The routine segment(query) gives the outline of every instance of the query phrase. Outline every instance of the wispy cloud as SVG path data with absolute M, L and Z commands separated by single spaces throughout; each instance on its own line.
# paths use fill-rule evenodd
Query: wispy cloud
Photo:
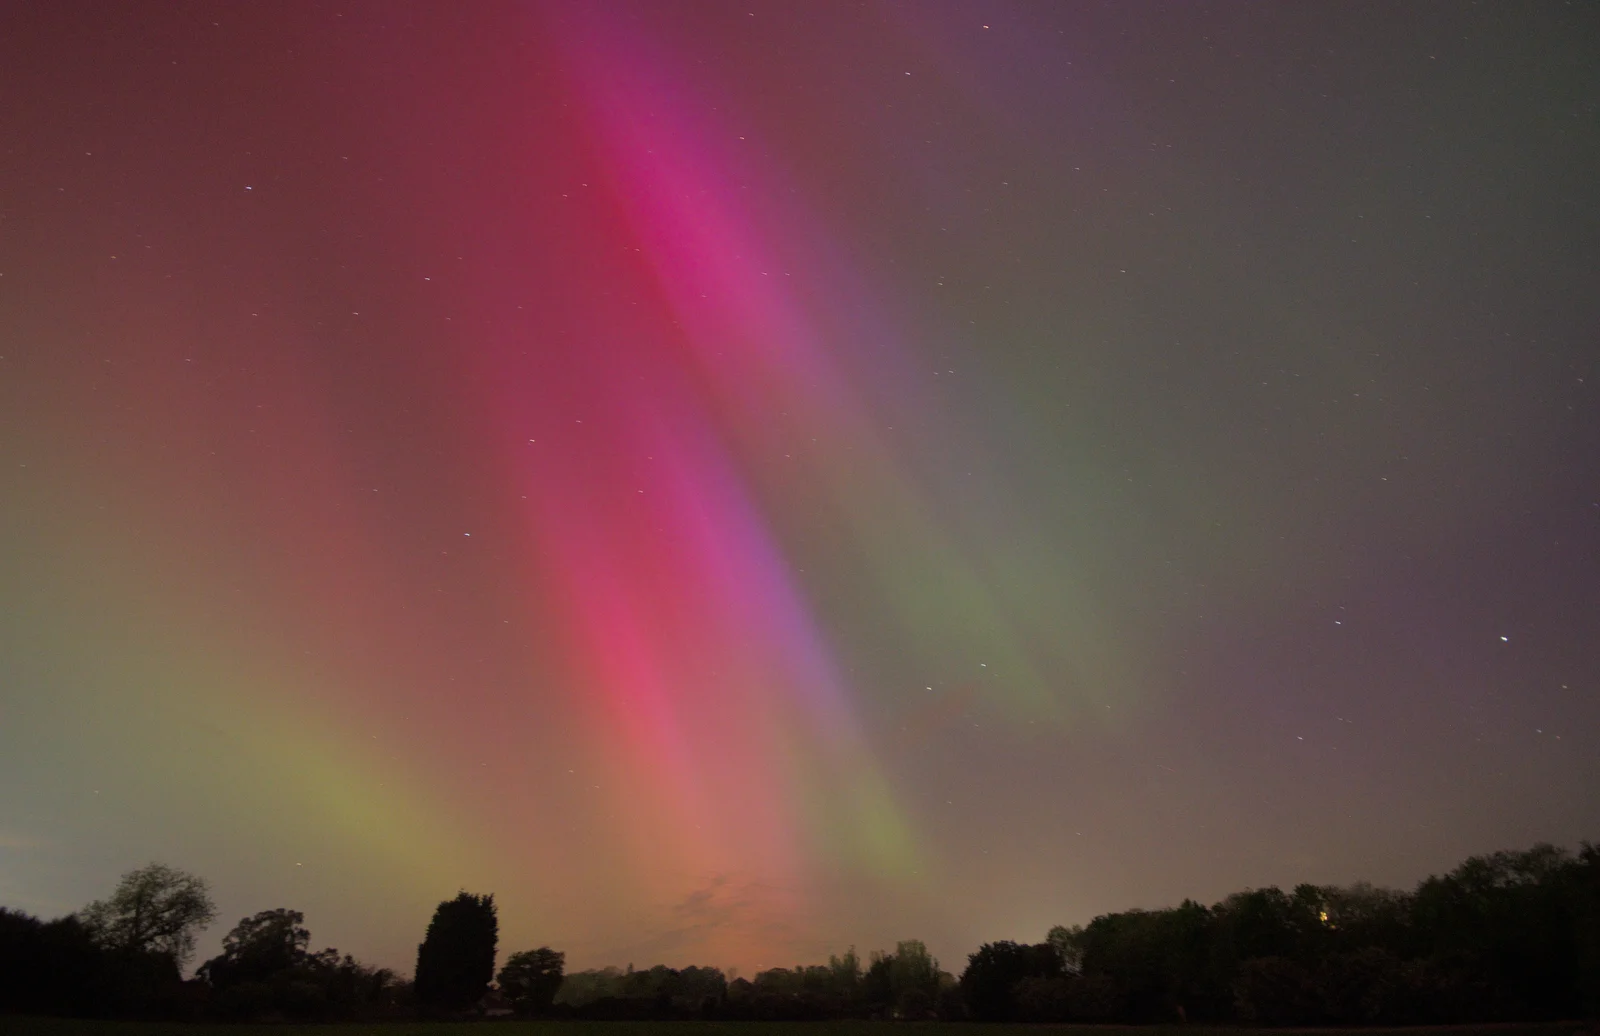
M 51 843 L 43 837 L 25 832 L 0 828 L 0 850 L 9 851 L 34 851 L 49 848 Z
M 631 962 L 641 967 L 662 963 L 672 966 L 700 965 L 766 967 L 820 960 L 827 952 L 814 933 L 804 929 L 797 919 L 804 916 L 793 890 L 719 873 L 704 880 L 640 927 L 640 937 L 611 949 L 602 956 L 620 963 Z

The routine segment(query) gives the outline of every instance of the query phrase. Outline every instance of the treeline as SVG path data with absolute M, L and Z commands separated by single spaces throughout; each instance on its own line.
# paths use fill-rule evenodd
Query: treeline
M 1209 907 L 1189 900 L 1172 909 L 1128 911 L 1097 917 L 1085 927 L 1054 927 L 1044 943 L 991 942 L 971 954 L 959 979 L 940 969 L 919 942 L 906 942 L 862 967 L 853 952 L 822 966 L 775 969 L 718 986 L 714 969 L 585 972 L 567 976 L 555 1001 L 582 1017 L 806 1019 L 853 1017 L 994 1021 L 1112 1023 L 1194 1022 L 1293 1025 L 1432 1024 L 1566 1019 L 1600 1014 L 1600 847 L 1585 844 L 1576 856 L 1551 846 L 1472 858 L 1445 876 L 1429 877 L 1410 892 L 1374 888 L 1302 885 L 1287 893 L 1274 887 L 1237 893 Z
M 1359 884 L 1347 887 L 1300 885 L 1287 894 L 1276 887 L 1237 893 L 1210 907 L 1188 901 L 1175 908 L 1102 915 L 1083 928 L 1053 929 L 1048 943 L 1030 947 L 1003 942 L 986 945 L 971 957 L 961 982 L 969 1012 L 981 1019 L 1102 1022 L 1211 1021 L 1279 1025 L 1422 1024 L 1566 1019 L 1600 1014 L 1600 847 L 1585 844 L 1576 856 L 1549 845 L 1473 858 L 1443 877 L 1429 877 L 1410 893 Z
M 330 947 L 314 952 L 300 912 L 283 909 L 265 911 L 241 920 L 224 939 L 222 954 L 201 964 L 193 980 L 185 981 L 181 972 L 192 957 L 197 933 L 216 918 L 206 882 L 196 876 L 156 863 L 125 874 L 111 896 L 65 917 L 46 922 L 17 911 L 0 908 L 0 1012 L 90 1017 L 242 1019 L 272 1017 L 298 1020 L 409 1017 L 415 1013 L 411 986 L 387 969 L 369 967 Z
M 582 1018 L 644 1018 L 817 1019 L 851 1017 L 1038 1022 L 1139 1023 L 1182 1021 L 1275 1025 L 1432 1024 L 1563 1019 L 1600 1014 L 1600 847 L 1585 844 L 1576 855 L 1548 845 L 1469 859 L 1445 876 L 1429 877 L 1408 893 L 1359 884 L 1241 891 L 1209 907 L 1189 900 L 1169 910 L 1134 910 L 1097 917 L 1085 927 L 1054 927 L 1044 943 L 991 942 L 971 954 L 959 978 L 941 970 L 920 942 L 907 942 L 862 964 L 853 951 L 821 965 L 774 969 L 730 981 L 710 968 L 587 971 L 565 976 L 554 1006 Z
M 929 1019 L 966 1017 L 957 980 L 930 955 L 922 941 L 900 941 L 893 952 L 874 952 L 865 966 L 853 949 L 823 965 L 768 969 L 750 978 L 729 979 L 717 968 L 691 967 L 679 970 L 658 966 L 645 970 L 608 968 L 565 975 L 552 1007 L 557 1014 L 582 1019 L 628 1019 L 817 1020 L 847 1018 Z
M 1237 893 L 1209 907 L 1189 900 L 1175 908 L 1106 914 L 1081 927 L 1055 927 L 1043 944 L 994 941 L 972 953 L 959 977 L 942 969 L 920 941 L 906 941 L 863 962 L 853 949 L 822 964 L 765 970 L 747 979 L 710 967 L 589 970 L 566 975 L 563 954 L 547 947 L 510 953 L 497 973 L 498 923 L 493 897 L 463 893 L 439 905 L 420 945 L 412 982 L 329 949 L 314 951 L 300 912 L 276 908 L 242 919 L 224 938 L 222 952 L 182 979 L 199 931 L 216 916 L 203 880 L 157 864 L 128 873 L 110 898 L 49 922 L 0 908 L 0 1012 L 116 1017 L 315 1020 L 518 1016 L 623 1019 L 809 1020 L 854 1018 L 1126 1023 L 1183 1021 L 1275 1025 L 1413 1024 L 1548 1020 L 1600 1015 L 1600 847 L 1585 843 L 1576 855 L 1548 845 L 1475 858 L 1406 892 L 1363 885 L 1275 887 Z

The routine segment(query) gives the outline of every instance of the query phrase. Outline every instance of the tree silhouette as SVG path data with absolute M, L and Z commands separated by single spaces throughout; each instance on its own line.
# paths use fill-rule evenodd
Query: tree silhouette
M 1062 964 L 1056 949 L 1051 944 L 1023 945 L 1010 941 L 1001 941 L 982 945 L 979 950 L 969 956 L 969 963 L 960 980 L 962 992 L 973 1015 L 980 1021 L 1012 1021 L 1016 1015 L 1015 989 L 1024 979 L 1035 978 L 1050 979 L 1062 974 Z
M 893 954 L 875 953 L 863 983 L 870 1004 L 886 1006 L 894 1018 L 917 1019 L 931 1016 L 937 1006 L 940 989 L 940 973 L 937 960 L 931 956 L 920 940 L 899 941 Z
M 98 943 L 110 949 L 134 953 L 153 953 L 169 956 L 180 969 L 193 951 L 196 933 L 215 919 L 215 909 L 205 880 L 158 862 L 124 874 L 111 898 L 93 902 L 79 913 L 82 923 Z
M 830 955 L 828 965 L 831 986 L 841 1005 L 847 1007 L 854 1004 L 860 998 L 863 975 L 860 959 L 852 945 L 842 956 Z
M 222 954 L 200 966 L 200 975 L 219 989 L 245 982 L 259 981 L 291 968 L 305 960 L 310 937 L 301 912 L 281 908 L 262 912 L 241 920 L 224 939 Z
M 120 1005 L 112 1001 L 105 950 L 96 944 L 75 915 L 45 922 L 21 912 L 0 908 L 0 1013 L 43 1014 L 109 1013 Z
M 534 950 L 517 952 L 509 957 L 496 978 L 501 992 L 520 1016 L 548 1012 L 563 981 L 564 953 L 545 947 Z
M 417 1002 L 426 1010 L 461 1011 L 483 997 L 494 974 L 497 937 L 497 915 L 492 895 L 476 896 L 463 891 L 456 898 L 439 903 L 422 942 L 419 946 L 414 985 Z
M 1051 928 L 1047 934 L 1047 942 L 1055 952 L 1060 962 L 1062 971 L 1070 975 L 1082 974 L 1083 967 L 1083 938 L 1084 934 L 1082 926 L 1069 927 L 1058 925 Z

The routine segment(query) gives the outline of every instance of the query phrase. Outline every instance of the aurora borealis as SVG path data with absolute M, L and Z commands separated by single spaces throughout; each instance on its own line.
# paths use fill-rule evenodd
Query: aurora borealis
M 54 916 L 104 893 L 119 872 L 156 858 L 208 877 L 226 919 L 282 905 L 303 911 L 317 942 L 406 969 L 434 904 L 464 888 L 497 896 L 503 947 L 560 946 L 571 964 L 778 966 L 919 937 L 949 966 L 989 938 L 1040 939 L 1050 925 L 1269 883 L 1415 880 L 1475 852 L 1600 836 L 1600 69 L 1596 10 L 1563 5 L 482 2 L 195 3 L 16 2 L 0 19 L 0 903 Z

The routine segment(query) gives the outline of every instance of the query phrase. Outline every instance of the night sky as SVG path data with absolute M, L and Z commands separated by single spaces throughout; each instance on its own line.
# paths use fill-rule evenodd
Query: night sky
M 576 967 L 696 963 L 752 970 L 918 938 L 955 971 L 978 943 L 1269 883 L 1411 883 L 1475 853 L 1600 836 L 1600 7 L 1551 3 L 472 2 L 107 3 L 19 0 L 0 7 L 0 903 L 54 917 L 108 892 L 121 872 L 156 858 L 210 879 L 221 911 L 201 954 L 241 915 L 280 906 L 304 911 L 315 942 L 408 971 L 432 907 L 462 888 L 497 895 L 503 951 L 553 945 Z

